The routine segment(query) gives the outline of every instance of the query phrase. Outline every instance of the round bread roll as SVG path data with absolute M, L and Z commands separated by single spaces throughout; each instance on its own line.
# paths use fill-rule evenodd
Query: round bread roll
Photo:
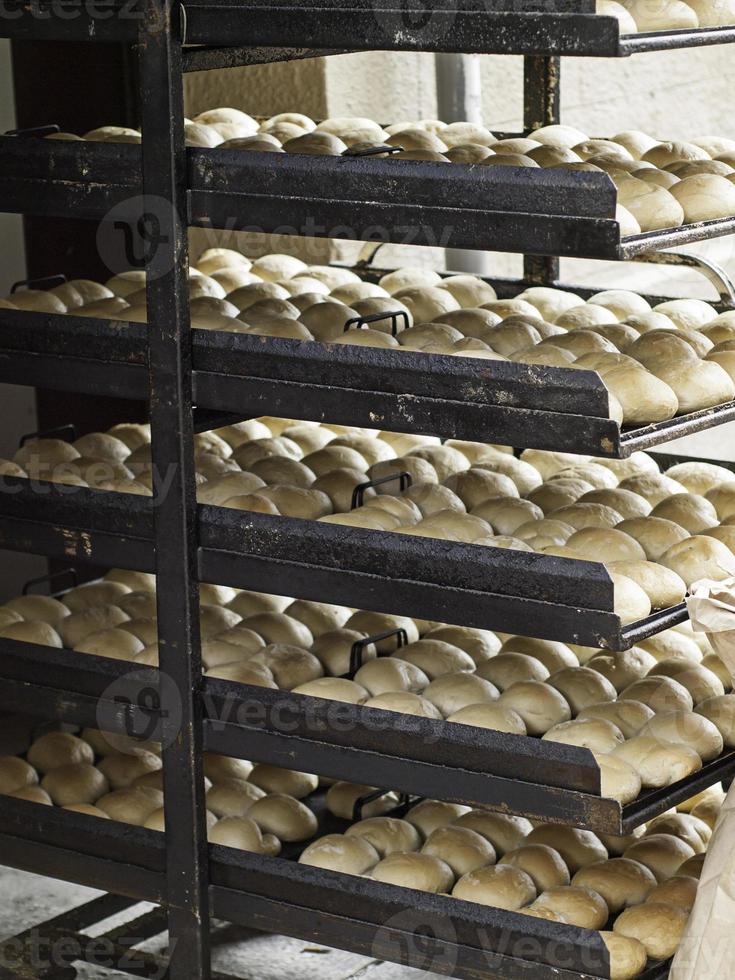
M 675 572 L 655 562 L 637 559 L 613 561 L 606 565 L 611 572 L 627 577 L 637 584 L 646 593 L 652 609 L 664 609 L 682 603 L 685 599 L 687 588 L 682 578 Z
M 700 664 L 690 664 L 679 659 L 659 661 L 649 676 L 664 676 L 671 677 L 688 690 L 695 705 L 712 697 L 724 695 L 724 688 L 718 676 Z
M 443 860 L 451 869 L 456 879 L 470 872 L 494 863 L 496 858 L 496 851 L 487 839 L 471 829 L 449 825 L 438 828 L 429 836 L 421 850 L 422 854 L 428 854 Z
M 369 661 L 360 668 L 355 675 L 355 682 L 367 691 L 374 697 L 382 694 L 399 691 L 406 691 L 417 692 L 429 687 L 430 681 L 426 673 L 414 664 L 397 657 L 386 657 Z
M 641 862 L 652 871 L 659 883 L 666 880 L 675 874 L 683 862 L 694 856 L 695 852 L 691 846 L 680 838 L 670 834 L 662 833 L 655 833 L 645 836 L 630 846 L 625 853 L 625 857 Z
M 317 829 L 317 820 L 313 812 L 301 802 L 287 795 L 275 794 L 258 799 L 250 808 L 247 815 L 258 824 L 262 832 L 272 834 L 283 841 L 291 842 L 305 840 L 313 836 Z
M 594 833 L 562 825 L 558 826 L 549 824 L 536 826 L 527 836 L 524 844 L 543 844 L 556 850 L 564 860 L 572 876 L 585 866 L 607 859 L 608 853 L 606 848 Z
M 435 830 L 456 822 L 460 818 L 470 812 L 471 808 L 467 806 L 459 804 L 433 800 L 424 800 L 411 808 L 404 818 L 414 825 L 426 840 Z
M 572 548 L 579 553 L 580 558 L 585 558 L 589 561 L 598 561 L 600 557 L 604 556 L 606 562 L 627 561 L 634 561 L 643 559 L 645 554 L 640 544 L 623 531 L 619 531 L 615 528 L 587 527 L 575 532 L 567 542 L 567 547 Z
M 668 469 L 666 475 L 680 483 L 692 494 L 705 495 L 720 483 L 732 481 L 733 475 L 731 471 L 724 467 L 711 463 L 693 461 L 676 464 Z
M 648 734 L 640 734 L 630 739 L 615 750 L 615 756 L 630 764 L 639 774 L 644 788 L 661 788 L 676 782 L 701 769 L 702 761 L 695 749 L 680 743 L 668 742 L 657 736 Z
M 31 746 L 27 753 L 27 761 L 34 769 L 43 774 L 60 767 L 84 763 L 90 765 L 94 764 L 94 753 L 90 745 L 85 741 L 70 733 L 54 731 L 41 736 Z
M 514 710 L 497 703 L 481 703 L 465 706 L 448 717 L 447 721 L 514 734 L 523 735 L 527 734 L 525 723 L 519 714 Z
M 683 840 L 691 846 L 697 854 L 705 853 L 712 836 L 712 828 L 706 822 L 691 814 L 675 812 L 663 814 L 653 819 L 647 826 L 645 836 L 660 833 L 673 835 Z
M 65 647 L 73 649 L 81 643 L 89 635 L 100 631 L 114 628 L 131 619 L 123 610 L 113 605 L 88 608 L 81 612 L 73 614 L 61 620 L 58 625 L 58 632 Z
M 364 704 L 369 698 L 368 691 L 355 682 L 343 678 L 331 677 L 322 677 L 309 681 L 294 688 L 293 693 L 330 700 L 339 701 L 352 704 Z
M 130 588 L 120 582 L 107 580 L 89 583 L 77 587 L 64 593 L 63 602 L 74 614 L 94 607 L 114 603 L 130 592 Z
M 396 852 L 384 857 L 371 871 L 371 878 L 390 884 L 422 891 L 435 893 L 448 892 L 454 882 L 454 875 L 450 867 L 443 861 L 429 854 L 411 852 L 403 853 Z
M 656 886 L 658 880 L 647 867 L 639 862 L 628 858 L 618 857 L 585 867 L 576 873 L 573 879 L 573 884 L 591 889 L 603 897 L 611 914 L 616 914 L 625 908 L 643 903 Z
M 586 707 L 605 701 L 616 701 L 617 693 L 614 686 L 606 678 L 596 671 L 587 667 L 572 667 L 563 669 L 550 676 L 548 683 L 563 695 L 575 716 Z
M 690 913 L 696 899 L 698 884 L 697 878 L 681 875 L 677 875 L 656 886 L 650 894 L 647 901 L 651 903 L 672 905 Z
M 108 793 L 110 788 L 107 780 L 101 772 L 93 766 L 86 763 L 78 763 L 52 769 L 46 775 L 41 784 L 56 806 L 66 806 L 76 804 L 93 804 L 102 796 Z
M 57 632 L 50 624 L 39 621 L 30 622 L 26 621 L 11 622 L 0 629 L 0 635 L 4 638 L 58 648 L 62 648 L 63 644 L 61 638 Z
M 677 397 L 669 385 L 644 369 L 632 370 L 627 364 L 600 371 L 605 387 L 611 392 L 622 406 L 624 422 L 628 425 L 644 425 L 673 418 L 676 414 L 679 406 Z
M 449 717 L 465 707 L 495 700 L 499 695 L 499 689 L 488 680 L 484 679 L 481 673 L 476 674 L 466 673 L 449 673 L 437 678 L 422 692 L 422 696 L 437 708 L 443 717 Z
M 691 637 L 684 635 L 678 628 L 674 628 L 640 641 L 639 646 L 654 657 L 657 662 L 670 659 L 682 659 L 694 664 L 701 662 L 702 652 L 695 641 Z
M 512 911 L 517 910 L 531 903 L 536 897 L 536 888 L 530 876 L 519 868 L 504 864 L 499 864 L 495 866 L 482 868 L 464 875 L 456 884 L 452 891 L 452 896 L 462 900 Z
M 312 654 L 298 646 L 289 644 L 285 643 L 271 643 L 256 654 L 252 655 L 245 666 L 258 665 L 265 666 L 272 674 L 278 687 L 285 690 L 291 690 L 323 676 L 323 669 L 318 659 Z
M 657 229 L 679 227 L 684 221 L 684 210 L 680 203 L 665 189 L 631 177 L 618 184 L 618 200 L 635 219 L 643 232 L 653 231 Z
M 12 756 L 0 756 L 0 795 L 5 795 L 38 783 L 38 776 L 34 768 L 25 760 Z
M 633 980 L 645 970 L 648 956 L 646 949 L 637 939 L 613 932 L 601 931 L 600 935 L 608 951 L 610 964 L 610 974 L 611 980 Z
M 375 792 L 375 787 L 338 781 L 329 788 L 326 797 L 327 810 L 335 816 L 348 821 L 356 820 L 355 805 L 360 799 Z M 362 818 L 377 817 L 390 812 L 398 806 L 398 795 L 391 791 L 387 791 L 382 796 L 365 804 L 362 808 Z
M 614 933 L 640 941 L 650 959 L 665 960 L 674 955 L 682 938 L 688 917 L 687 911 L 668 904 L 646 903 L 639 906 L 625 910 L 616 920 L 613 927 Z
M 569 721 L 572 715 L 570 706 L 563 694 L 553 686 L 539 681 L 520 681 L 513 684 L 504 691 L 499 700 L 501 706 L 513 709 L 521 716 L 529 735 L 541 735 L 560 722 Z
M 731 748 L 735 747 L 735 694 L 725 694 L 705 699 L 696 705 L 696 712 L 714 725 L 722 738 L 724 746 Z
M 580 711 L 577 717 L 577 721 L 592 719 L 599 719 L 609 721 L 618 728 L 626 739 L 630 738 L 638 733 L 648 720 L 654 717 L 654 711 L 647 705 L 635 700 L 619 699 L 613 702 L 606 702 L 590 705 Z
M 506 864 L 518 868 L 528 874 L 532 880 L 537 891 L 541 893 L 548 889 L 560 886 L 569 885 L 570 881 L 569 869 L 559 853 L 551 847 L 541 844 L 529 844 L 514 849 L 505 853 L 498 863 L 502 865 Z
M 542 663 L 533 656 L 518 652 L 510 651 L 503 652 L 481 664 L 477 669 L 477 676 L 483 678 L 492 683 L 495 688 L 501 691 L 506 689 L 518 681 L 545 681 L 549 676 L 549 671 Z
M 473 809 L 466 812 L 453 821 L 454 825 L 472 830 L 484 837 L 491 843 L 499 857 L 521 846 L 532 829 L 532 824 L 526 818 L 477 809 Z
M 409 821 L 385 816 L 364 819 L 351 825 L 345 832 L 348 837 L 355 836 L 361 837 L 368 841 L 382 858 L 392 853 L 414 851 L 419 850 L 421 846 L 421 837 L 418 830 Z
M 53 803 L 47 792 L 37 785 L 31 785 L 14 791 L 8 794 L 12 798 L 47 806 L 53 806 Z
M 474 661 L 465 651 L 446 642 L 434 639 L 422 639 L 401 648 L 397 655 L 398 659 L 412 664 L 424 672 L 432 681 L 445 674 L 463 671 L 473 671 L 475 666 Z
M 109 629 L 95 632 L 87 635 L 83 641 L 74 648 L 77 652 L 121 660 L 131 660 L 144 649 L 145 644 L 133 633 L 123 629 Z
M 223 778 L 207 790 L 206 799 L 207 809 L 219 818 L 245 816 L 253 804 L 266 795 L 264 791 L 246 780 L 234 778 Z
M 714 830 L 722 808 L 722 804 L 720 800 L 710 799 L 704 799 L 697 803 L 690 813 L 711 829 Z
M 108 781 L 113 790 L 123 789 L 128 787 L 135 781 L 147 773 L 156 772 L 162 769 L 162 761 L 160 757 L 152 752 L 141 750 L 131 754 L 110 753 L 101 760 L 98 766 L 99 770 Z
M 121 822 L 138 826 L 143 826 L 152 813 L 162 807 L 164 802 L 162 792 L 150 787 L 137 786 L 118 790 L 109 793 L 99 799 L 96 804 L 109 818 Z
M 672 187 L 670 192 L 683 208 L 685 223 L 705 221 L 732 216 L 735 212 L 735 187 L 726 177 L 711 173 L 702 173 L 692 176 L 684 176 L 677 184 Z
M 610 752 L 625 740 L 622 733 L 612 722 L 601 719 L 593 719 L 575 720 L 559 724 L 554 726 L 542 736 L 542 740 L 583 747 L 596 752 L 605 753 Z
M 442 720 L 442 714 L 432 703 L 422 696 L 408 692 L 401 691 L 385 693 L 369 699 L 365 702 L 365 707 L 411 715 L 438 720 Z
M 502 644 L 502 653 L 513 652 L 523 653 L 541 662 L 547 669 L 550 674 L 565 667 L 571 667 L 579 665 L 577 658 L 567 645 L 560 642 L 541 639 L 530 637 L 512 636 Z
M 103 819 L 110 819 L 107 813 L 95 806 L 87 804 L 74 804 L 62 808 L 71 812 L 78 813 Z
M 706 855 L 700 854 L 687 859 L 677 870 L 677 876 L 682 876 L 693 877 L 698 880 L 701 876 L 702 871 Z
M 260 764 L 255 766 L 250 776 L 250 782 L 254 784 L 269 794 L 277 794 L 288 795 L 301 799 L 307 796 L 318 788 L 319 782 L 318 776 L 265 764 Z
M 622 700 L 637 701 L 653 709 L 657 713 L 684 710 L 693 710 L 693 699 L 686 687 L 669 677 L 649 675 L 645 678 L 635 682 L 621 692 L 620 696 Z
M 657 563 L 662 555 L 670 548 L 689 537 L 689 532 L 679 524 L 667 519 L 649 516 L 644 518 L 636 518 L 624 521 L 616 527 L 617 531 L 623 532 L 636 540 L 644 550 L 646 559 Z
M 701 714 L 687 711 L 676 711 L 657 715 L 641 729 L 641 735 L 650 735 L 665 741 L 686 745 L 695 750 L 704 762 L 710 761 L 720 755 L 723 750 L 724 744 L 722 736 L 715 725 Z
M 595 758 L 600 769 L 601 787 L 601 796 L 617 800 L 622 806 L 638 798 L 642 788 L 642 780 L 637 771 L 628 763 L 612 754 L 596 754 Z
M 311 843 L 299 856 L 299 863 L 332 871 L 355 875 L 363 875 L 378 864 L 381 858 L 377 851 L 366 838 L 359 836 L 348 836 L 340 834 L 329 834 Z
M 471 656 L 477 666 L 500 651 L 501 644 L 495 633 L 487 630 L 462 626 L 442 625 L 431 629 L 425 636 L 425 638 L 439 639 L 463 650 Z
M 647 675 L 657 662 L 653 656 L 642 648 L 634 647 L 628 650 L 611 653 L 601 653 L 596 655 L 587 662 L 588 667 L 602 674 L 615 688 L 619 693 L 635 681 Z
M 536 900 L 534 904 L 536 908 L 547 908 L 560 915 L 565 923 L 588 929 L 599 929 L 606 923 L 609 916 L 607 905 L 601 896 L 589 888 L 574 885 L 554 887 L 542 893 Z
M 651 603 L 645 591 L 633 579 L 612 570 L 609 574 L 613 584 L 614 592 L 614 609 L 624 626 L 625 625 L 644 619 L 651 613 Z
M 242 624 L 262 636 L 267 644 L 287 644 L 309 648 L 313 642 L 313 634 L 303 623 L 286 613 L 264 612 L 248 617 Z
M 208 835 L 210 843 L 247 851 L 275 856 L 280 853 L 281 847 L 280 842 L 275 836 L 268 834 L 263 834 L 259 826 L 250 817 L 226 817 L 216 822 L 209 830 Z
M 10 600 L 2 606 L 2 612 L 11 611 L 17 615 L 19 619 L 35 621 L 41 621 L 53 626 L 62 619 L 69 615 L 69 609 L 60 601 L 49 596 L 35 595 L 24 595 Z
M 622 516 L 616 511 L 604 505 L 580 502 L 553 510 L 550 515 L 555 519 L 562 521 L 575 527 L 578 532 L 583 529 L 604 530 L 612 529 L 617 524 L 622 521 Z

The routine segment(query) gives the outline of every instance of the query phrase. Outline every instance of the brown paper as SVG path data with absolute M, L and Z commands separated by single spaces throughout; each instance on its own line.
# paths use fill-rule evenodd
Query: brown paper
M 725 800 L 707 851 L 695 904 L 670 972 L 670 980 L 724 980 L 735 977 L 735 782 Z M 687 603 L 693 630 L 705 633 L 713 648 L 735 679 L 735 578 L 718 582 L 704 580 L 693 584 Z

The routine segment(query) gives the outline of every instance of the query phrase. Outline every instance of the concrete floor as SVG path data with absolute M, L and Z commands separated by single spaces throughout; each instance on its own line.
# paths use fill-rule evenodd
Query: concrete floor
M 432 980 L 436 975 L 288 938 L 255 933 L 241 927 L 218 924 L 213 933 L 213 969 L 247 980 L 403 980 Z M 0 873 L 0 941 L 92 899 L 101 894 L 93 890 L 9 869 L 1 868 Z M 80 980 L 130 980 L 129 974 L 79 963 L 77 967 Z M 152 906 L 141 905 L 119 917 L 107 920 L 102 928 L 88 929 L 90 936 L 106 931 L 113 925 L 143 913 Z M 166 939 L 165 933 L 138 948 L 158 953 L 165 951 Z

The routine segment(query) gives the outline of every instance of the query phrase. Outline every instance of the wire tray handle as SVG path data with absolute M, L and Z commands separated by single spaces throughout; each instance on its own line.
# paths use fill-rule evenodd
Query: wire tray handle
M 410 328 L 408 313 L 404 310 L 382 312 L 353 318 L 346 321 L 344 329 L 345 333 L 353 327 L 360 329 L 369 327 L 370 324 L 386 320 L 391 320 L 391 333 L 393 337 L 397 336 L 398 330 L 398 321 L 402 319 L 404 331 Z
M 397 637 L 397 645 L 396 650 L 408 645 L 408 636 L 406 631 L 402 626 L 395 629 L 390 630 L 364 638 L 353 643 L 350 653 L 350 668 L 349 677 L 353 677 L 358 672 L 362 665 L 365 648 L 373 644 L 389 638 L 393 636 Z
M 357 485 L 353 492 L 351 504 L 351 511 L 363 506 L 365 493 L 369 489 L 384 485 L 395 480 L 399 480 L 399 488 L 402 493 L 411 487 L 413 481 L 410 473 L 404 471 L 389 475 Z
M 78 586 L 78 574 L 76 568 L 71 567 L 53 573 L 49 573 L 26 581 L 22 588 L 22 595 L 25 596 L 31 594 L 31 589 L 38 585 L 47 584 L 51 586 L 59 581 L 67 578 L 71 578 L 72 587 Z M 59 592 L 48 590 L 53 595 Z

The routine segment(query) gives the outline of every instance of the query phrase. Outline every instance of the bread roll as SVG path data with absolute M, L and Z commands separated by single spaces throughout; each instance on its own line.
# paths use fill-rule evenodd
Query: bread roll
M 504 691 L 499 700 L 501 706 L 512 709 L 520 715 L 529 735 L 542 735 L 554 725 L 571 719 L 571 710 L 568 702 L 561 692 L 549 684 L 536 681 L 520 681 L 513 684 Z
M 526 839 L 525 844 L 544 844 L 559 852 L 573 877 L 581 868 L 607 859 L 608 853 L 605 847 L 594 833 L 562 825 L 558 826 L 549 824 L 538 826 L 529 833 Z
M 646 594 L 653 609 L 664 609 L 678 604 L 684 601 L 687 589 L 685 583 L 677 573 L 657 563 L 643 560 L 623 560 L 612 562 L 607 566 L 611 572 L 627 577 L 636 583 Z
M 603 555 L 606 562 L 620 562 L 640 560 L 644 559 L 645 553 L 643 548 L 636 539 L 617 528 L 586 527 L 575 532 L 567 541 L 567 546 L 578 552 L 580 556 L 588 560 L 598 561 Z
M 0 756 L 0 794 L 5 795 L 38 783 L 38 776 L 34 768 L 25 760 L 12 756 Z
M 255 766 L 250 776 L 250 782 L 256 785 L 267 793 L 288 795 L 301 799 L 307 796 L 318 788 L 319 781 L 317 776 L 265 764 L 260 764 Z
M 613 927 L 615 933 L 639 941 L 644 947 L 648 956 L 653 959 L 664 960 L 674 955 L 684 932 L 689 914 L 683 909 L 668 904 L 646 903 L 640 906 L 625 910 L 616 920 Z
M 570 707 L 573 715 L 577 715 L 582 710 L 590 705 L 605 701 L 616 701 L 617 693 L 613 685 L 604 677 L 596 671 L 587 667 L 574 667 L 563 669 L 550 676 L 548 683 L 561 693 Z
M 348 836 L 341 834 L 329 834 L 308 845 L 299 858 L 299 863 L 309 866 L 354 875 L 363 875 L 380 862 L 380 855 L 368 840 L 360 836 Z
M 690 536 L 688 531 L 679 524 L 667 519 L 649 516 L 644 518 L 636 518 L 621 522 L 615 530 L 625 533 L 636 540 L 644 550 L 646 559 L 652 562 L 658 562 L 661 557 L 667 550 Z
M 665 228 L 679 227 L 684 221 L 684 210 L 680 203 L 667 190 L 634 178 L 628 178 L 620 183 L 618 190 L 618 200 L 635 219 L 643 232 L 647 232 Z
M 40 773 L 44 774 L 54 769 L 69 765 L 82 764 L 92 765 L 94 761 L 94 754 L 90 745 L 85 741 L 70 733 L 54 731 L 46 734 L 35 740 L 28 751 L 27 756 L 28 763 Z
M 649 734 L 640 734 L 630 739 L 615 750 L 615 756 L 630 764 L 639 773 L 644 788 L 661 788 L 684 778 L 699 770 L 703 764 L 701 758 L 694 748 L 680 743 L 669 742 L 657 736 Z
M 588 719 L 586 720 L 575 720 L 562 723 L 553 727 L 542 736 L 542 740 L 577 746 L 603 753 L 610 752 L 625 740 L 622 733 L 612 722 L 601 719 Z
M 692 814 L 675 812 L 663 814 L 653 819 L 647 826 L 645 837 L 654 834 L 670 834 L 684 841 L 690 845 L 696 854 L 702 854 L 706 851 L 712 836 L 712 829 L 709 824 Z
M 466 706 L 449 716 L 447 720 L 451 722 L 515 734 L 523 735 L 527 734 L 525 723 L 519 714 L 514 710 L 497 703 L 480 703 Z
M 391 692 L 404 691 L 417 692 L 429 687 L 430 681 L 426 673 L 414 664 L 397 657 L 386 657 L 369 661 L 361 667 L 355 675 L 355 683 L 369 692 L 372 697 Z
M 473 660 L 465 651 L 446 642 L 434 639 L 422 639 L 401 648 L 396 656 L 399 659 L 412 664 L 424 672 L 432 681 L 445 674 L 461 671 L 473 671 L 475 666 Z
M 530 876 L 519 868 L 508 865 L 499 864 L 495 866 L 482 868 L 464 875 L 457 883 L 452 891 L 453 897 L 464 900 L 511 911 L 517 910 L 531 903 L 536 897 L 536 889 Z
M 0 636 L 13 640 L 54 647 L 58 649 L 63 647 L 62 640 L 57 631 L 50 624 L 39 621 L 20 621 L 11 623 L 0 628 Z
M 355 804 L 362 798 L 373 793 L 376 788 L 363 785 L 340 781 L 333 784 L 329 789 L 326 796 L 327 808 L 331 814 L 344 820 L 351 821 L 355 819 Z M 384 795 L 365 804 L 362 808 L 362 818 L 375 817 L 388 813 L 398 806 L 398 795 L 391 791 L 386 791 Z
M 439 639 L 463 650 L 471 656 L 477 666 L 500 651 L 501 644 L 495 633 L 487 630 L 461 626 L 442 625 L 431 629 L 425 636 L 425 638 Z
M 690 176 L 685 176 L 671 189 L 671 193 L 683 208 L 685 223 L 705 221 L 732 216 L 735 212 L 735 187 L 726 177 L 711 173 L 701 173 Z
M 445 862 L 431 855 L 413 852 L 403 853 L 395 852 L 382 859 L 372 870 L 371 877 L 379 881 L 398 886 L 435 893 L 446 892 L 451 888 L 454 881 L 454 874 Z
M 163 793 L 153 788 L 138 786 L 117 790 L 107 794 L 99 799 L 95 805 L 110 818 L 121 822 L 138 826 L 143 826 L 152 813 L 163 806 Z
M 407 820 L 383 816 L 364 819 L 351 825 L 344 833 L 349 837 L 356 836 L 367 840 L 377 852 L 381 858 L 393 853 L 419 850 L 421 846 L 421 837 L 416 827 Z
M 724 688 L 719 678 L 711 671 L 700 664 L 691 664 L 677 659 L 659 662 L 651 672 L 651 676 L 664 676 L 671 677 L 688 690 L 695 706 L 705 699 L 724 695 Z
M 735 748 L 735 694 L 725 694 L 705 699 L 696 705 L 696 712 L 712 723 L 716 728 L 723 740 L 724 745 L 728 748 Z
M 274 836 L 269 834 L 263 834 L 258 825 L 250 817 L 227 817 L 220 820 L 209 829 L 208 835 L 210 843 L 247 851 L 275 856 L 281 851 L 280 841 Z
M 526 818 L 476 809 L 472 810 L 465 808 L 466 812 L 459 816 L 453 821 L 453 825 L 473 830 L 488 840 L 493 846 L 499 858 L 522 845 L 532 829 L 532 824 Z
M 93 766 L 86 763 L 76 763 L 52 769 L 46 775 L 41 784 L 56 806 L 66 806 L 76 804 L 93 804 L 102 796 L 108 793 L 110 788 L 107 780 L 101 772 Z
M 629 425 L 644 425 L 673 418 L 679 407 L 678 399 L 670 386 L 642 368 L 638 370 L 631 370 L 626 364 L 600 371 L 605 386 L 621 404 L 625 423 Z
M 422 696 L 437 708 L 443 717 L 448 717 L 468 706 L 493 701 L 500 695 L 497 687 L 478 672 L 478 674 L 464 673 L 453 673 L 445 674 L 435 680 L 422 692 Z
M 702 653 L 694 640 L 680 632 L 677 628 L 665 630 L 661 633 L 640 641 L 639 646 L 654 657 L 657 662 L 669 659 L 679 659 L 688 661 L 695 664 L 701 662 Z
M 572 884 L 591 889 L 603 897 L 611 914 L 616 914 L 625 908 L 643 903 L 657 885 L 657 879 L 647 867 L 639 862 L 628 858 L 614 858 L 581 869 L 574 876 Z
M 502 865 L 506 864 L 520 869 L 530 876 L 536 889 L 540 893 L 554 887 L 568 885 L 570 881 L 569 869 L 559 853 L 549 846 L 542 844 L 531 844 L 518 847 L 505 853 L 498 863 Z
M 108 781 L 113 790 L 127 788 L 144 774 L 159 771 L 162 767 L 162 762 L 160 757 L 152 752 L 141 750 L 132 754 L 110 753 L 101 760 L 98 766 L 99 770 Z
M 606 653 L 602 652 L 589 660 L 587 666 L 603 675 L 615 688 L 619 693 L 635 681 L 644 677 L 656 664 L 655 658 L 645 650 L 636 646 L 628 650 L 612 653 Z
M 693 706 L 692 696 L 684 686 L 672 678 L 661 676 L 649 676 L 635 682 L 623 690 L 620 695 L 621 699 L 632 701 L 638 701 L 651 708 L 657 713 L 682 710 L 691 710 Z
M 591 705 L 581 710 L 577 717 L 577 721 L 592 719 L 599 719 L 608 721 L 615 725 L 622 733 L 626 739 L 638 733 L 648 720 L 654 716 L 654 711 L 645 704 L 634 700 L 619 699 L 613 702 L 604 702 Z
M 698 884 L 697 878 L 681 875 L 677 875 L 660 884 L 651 892 L 647 901 L 654 904 L 668 904 L 683 910 L 688 913 L 692 908 L 696 899 Z
M 62 619 L 69 615 L 69 610 L 62 602 L 49 596 L 35 595 L 25 595 L 10 600 L 1 607 L 3 612 L 12 611 L 21 619 L 35 621 L 41 621 L 53 626 Z
M 701 714 L 684 711 L 677 711 L 657 715 L 647 723 L 641 731 L 641 735 L 650 735 L 665 741 L 686 745 L 695 750 L 704 762 L 710 761 L 720 755 L 723 750 L 723 738 L 715 725 Z
M 600 769 L 601 789 L 601 797 L 615 799 L 622 805 L 628 804 L 639 797 L 642 787 L 642 780 L 637 771 L 628 763 L 613 754 L 596 754 L 595 757 Z
M 250 808 L 247 815 L 258 824 L 262 832 L 272 834 L 281 840 L 289 842 L 306 840 L 314 835 L 317 829 L 317 821 L 313 812 L 301 802 L 287 795 L 275 794 L 258 799 Z
M 599 933 L 608 950 L 610 965 L 610 974 L 611 980 L 633 980 L 645 970 L 648 955 L 646 949 L 639 940 L 613 932 L 603 931 Z
M 735 574 L 735 556 L 722 542 L 710 536 L 695 534 L 682 542 L 669 548 L 660 558 L 661 563 L 672 569 L 690 586 L 697 581 L 704 578 L 720 581 Z
M 534 904 L 536 908 L 547 908 L 561 916 L 562 920 L 566 923 L 588 929 L 599 929 L 604 925 L 609 916 L 607 905 L 601 896 L 589 888 L 573 885 L 575 886 L 561 886 L 548 889 L 539 896 Z
M 449 825 L 437 829 L 430 834 L 422 848 L 421 853 L 431 855 L 444 861 L 451 869 L 456 879 L 470 872 L 494 863 L 496 858 L 495 849 L 487 839 L 471 829 Z
M 520 681 L 545 681 L 549 676 L 549 671 L 541 662 L 534 657 L 524 653 L 509 651 L 502 652 L 496 656 L 482 663 L 477 669 L 477 675 L 492 683 L 496 690 L 501 691 L 505 690 L 513 684 Z
M 264 790 L 244 779 L 230 778 L 223 778 L 207 790 L 206 799 L 207 809 L 219 818 L 240 817 L 248 813 L 253 804 L 266 795 Z

